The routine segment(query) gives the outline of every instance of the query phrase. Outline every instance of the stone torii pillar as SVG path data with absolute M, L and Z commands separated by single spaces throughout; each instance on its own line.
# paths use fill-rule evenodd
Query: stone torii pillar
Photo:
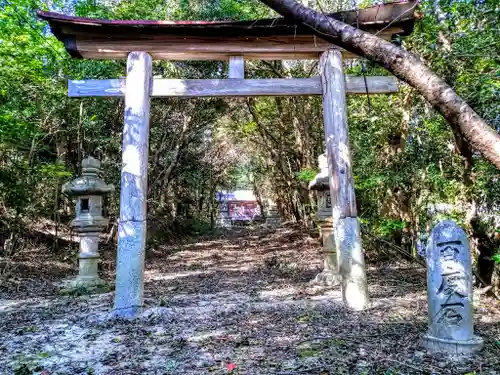
M 118 244 L 116 274 L 116 284 L 114 314 L 118 317 L 134 317 L 143 310 L 144 268 L 147 219 L 146 201 L 147 197 L 147 180 L 149 141 L 150 98 L 152 85 L 152 60 L 150 55 L 144 52 L 132 52 L 128 55 L 127 68 L 123 138 L 120 206 L 120 216 L 118 228 Z
M 346 93 L 346 86 L 341 53 L 338 49 L 330 49 L 321 55 L 319 66 L 322 86 L 324 126 L 327 156 L 330 180 L 330 192 L 332 203 L 332 218 L 335 231 L 335 239 L 337 251 L 340 256 L 339 270 L 342 278 L 342 292 L 344 303 L 350 308 L 356 310 L 364 310 L 368 304 L 368 297 L 366 273 L 361 242 L 360 225 L 357 212 L 352 171 L 352 166 L 348 136 Z

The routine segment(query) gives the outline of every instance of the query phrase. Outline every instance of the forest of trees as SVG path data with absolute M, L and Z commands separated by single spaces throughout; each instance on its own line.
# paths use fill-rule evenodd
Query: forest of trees
M 214 20 L 219 19 L 252 19 L 277 15 L 258 0 L 101 0 L 0 0 L 0 189 L 0 245 L 7 241 L 14 248 L 23 246 L 22 238 L 36 222 L 44 220 L 65 224 L 71 219 L 73 204 L 60 193 L 62 183 L 79 173 L 80 160 L 89 155 L 102 159 L 105 181 L 119 187 L 123 114 L 123 100 L 114 98 L 71 99 L 67 97 L 67 79 L 118 78 L 125 74 L 125 61 L 73 60 L 36 15 L 37 8 L 86 17 L 125 19 Z M 228 99 L 153 99 L 151 107 L 151 123 L 148 209 L 151 240 L 159 241 L 210 230 L 217 211 L 215 191 L 238 188 L 252 188 L 258 197 L 270 197 L 275 201 L 284 219 L 310 225 L 316 208 L 314 196 L 306 187 L 317 171 L 317 157 L 324 152 L 321 101 L 318 97 L 282 98 Z M 486 283 L 499 283 L 499 271 L 492 266 L 500 251 L 500 186 L 498 169 L 473 150 L 413 88 L 403 85 L 398 95 L 349 96 L 349 124 L 357 202 L 363 227 L 375 236 L 415 254 L 417 243 L 429 229 L 433 220 L 444 215 L 456 219 L 470 233 L 478 260 L 479 273 Z M 496 132 L 500 132 L 500 40 L 499 36 L 500 10 L 497 0 L 422 1 L 419 9 L 425 16 L 416 23 L 414 33 L 398 42 L 406 49 L 420 56 L 423 62 L 446 81 Z M 227 72 L 226 62 L 182 62 L 154 61 L 154 76 L 168 78 L 223 78 Z M 313 61 L 260 62 L 248 60 L 246 67 L 247 78 L 306 77 L 317 74 L 317 63 Z M 388 75 L 384 69 L 362 59 L 346 61 L 346 74 Z M 320 7 L 330 12 L 373 5 L 370 0 L 357 2 L 325 0 Z M 107 200 L 107 213 L 113 224 L 118 216 L 119 191 Z M 431 213 L 443 204 L 447 204 L 445 212 Z M 309 1 L 306 5 L 317 7 L 318 3 Z

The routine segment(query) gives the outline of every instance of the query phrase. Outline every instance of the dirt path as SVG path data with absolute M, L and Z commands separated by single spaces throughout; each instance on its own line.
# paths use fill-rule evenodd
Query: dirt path
M 57 281 L 71 272 L 72 267 L 47 258 L 41 258 L 39 266 L 33 265 L 15 280 L 17 287 L 3 286 L 0 290 L 0 327 L 2 334 L 0 349 L 0 374 L 217 374 L 408 374 L 500 374 L 500 305 L 484 296 L 476 297 L 476 329 L 486 342 L 484 351 L 478 356 L 461 362 L 451 359 L 430 357 L 418 349 L 418 343 L 427 326 L 425 285 L 425 270 L 407 264 L 370 266 L 368 273 L 372 305 L 368 311 L 354 313 L 343 308 L 339 288 L 314 287 L 308 283 L 319 270 L 318 241 L 306 232 L 290 228 L 273 231 L 245 230 L 222 238 L 209 238 L 181 245 L 159 247 L 148 252 L 146 263 L 145 311 L 137 320 L 125 321 L 108 319 L 112 305 L 112 293 L 88 296 L 62 296 L 57 294 Z M 105 267 L 109 281 L 113 280 L 112 254 L 108 253 Z

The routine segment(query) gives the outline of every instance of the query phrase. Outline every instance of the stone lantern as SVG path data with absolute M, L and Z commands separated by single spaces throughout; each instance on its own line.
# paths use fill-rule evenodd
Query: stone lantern
M 329 181 L 329 174 L 326 154 L 318 156 L 318 162 L 320 171 L 309 184 L 309 190 L 315 190 L 318 202 L 316 218 L 316 222 L 320 229 L 320 236 L 322 240 L 322 247 L 323 263 L 324 267 L 322 272 L 318 274 L 314 280 L 315 283 L 323 284 L 332 286 L 340 284 L 341 279 L 339 274 L 338 265 L 339 264 L 334 235 L 334 230 L 332 218 L 332 211 Z
M 99 257 L 98 250 L 99 234 L 108 225 L 108 219 L 104 218 L 102 210 L 104 195 L 114 190 L 114 186 L 107 184 L 99 177 L 100 167 L 100 161 L 92 157 L 82 160 L 82 176 L 75 179 L 63 185 L 62 190 L 65 195 L 76 197 L 76 215 L 75 219 L 71 221 L 70 226 L 78 233 L 80 238 L 79 253 L 79 273 L 76 279 L 72 279 L 68 283 L 70 287 L 89 287 L 101 285 L 103 283 L 98 274 L 98 267 Z

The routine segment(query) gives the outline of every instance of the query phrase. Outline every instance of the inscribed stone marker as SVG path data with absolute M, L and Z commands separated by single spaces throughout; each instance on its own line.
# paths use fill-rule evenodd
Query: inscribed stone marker
M 473 329 L 472 276 L 470 250 L 466 233 L 451 220 L 445 220 L 435 226 L 431 233 L 427 249 L 427 280 L 429 325 L 428 332 L 424 337 L 422 343 L 430 352 L 457 355 L 466 355 L 479 351 L 483 346 L 483 340 L 473 334 Z

